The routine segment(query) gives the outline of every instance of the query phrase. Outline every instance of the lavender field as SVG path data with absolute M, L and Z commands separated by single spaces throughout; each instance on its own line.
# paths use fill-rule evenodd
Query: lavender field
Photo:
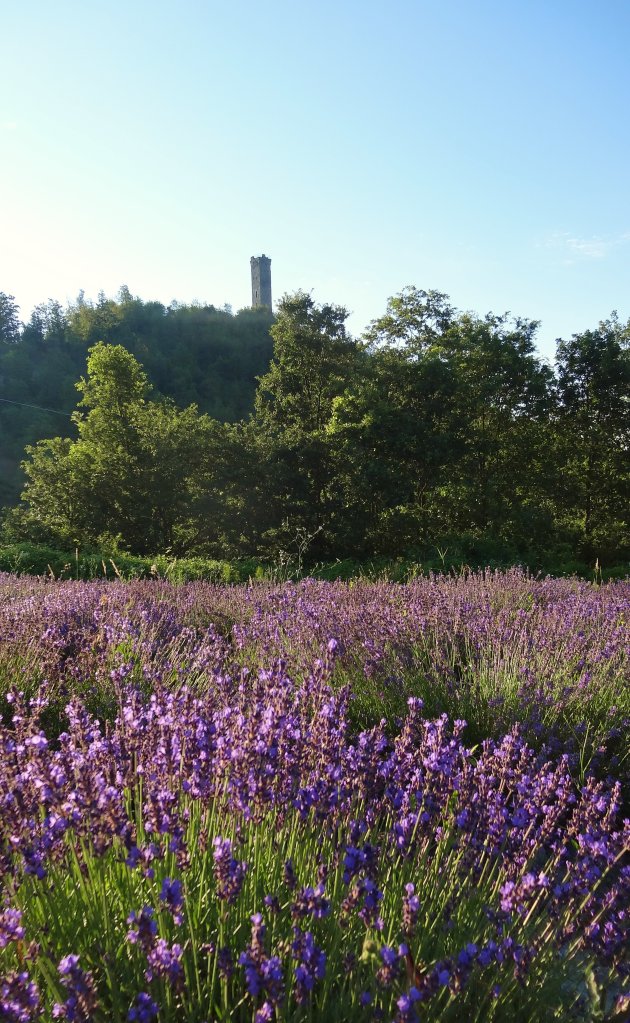
M 469 1021 L 624 1020 L 630 1015 L 629 864 L 630 581 L 596 586 L 573 579 L 535 579 L 517 571 L 419 579 L 411 584 L 314 582 L 232 587 L 155 581 L 72 583 L 0 574 L 0 1020 L 142 1021 L 297 1020 Z

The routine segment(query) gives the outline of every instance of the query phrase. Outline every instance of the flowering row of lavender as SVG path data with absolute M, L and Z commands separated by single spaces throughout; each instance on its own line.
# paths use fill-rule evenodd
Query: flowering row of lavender
M 419 581 L 409 586 L 316 584 L 228 589 L 196 584 L 174 588 L 164 583 L 73 584 L 0 577 L 0 748 L 0 1020 L 160 1021 L 277 1020 L 542 1020 L 625 1019 L 630 1008 L 627 907 L 630 902 L 629 823 L 623 819 L 627 767 L 628 583 L 596 588 L 574 581 L 534 580 L 516 572 Z
M 47 679 L 54 704 L 62 709 L 68 696 L 80 693 L 100 716 L 115 715 L 115 683 L 128 677 L 149 687 L 157 680 L 206 687 L 216 673 L 232 673 L 246 666 L 255 673 L 282 659 L 291 678 L 304 681 L 331 637 L 339 642 L 333 684 L 352 686 L 351 718 L 357 726 L 369 726 L 384 716 L 392 722 L 404 715 L 408 696 L 422 697 L 427 716 L 447 715 L 467 721 L 466 741 L 472 745 L 490 736 L 499 738 L 517 723 L 535 746 L 575 755 L 584 770 L 595 760 L 619 773 L 630 710 L 627 680 L 630 676 L 629 581 L 597 587 L 574 579 L 534 579 L 517 570 L 507 573 L 482 573 L 461 577 L 429 577 L 406 586 L 383 583 L 328 584 L 310 581 L 288 586 L 222 587 L 199 583 L 175 587 L 163 582 L 109 583 L 61 583 L 0 575 L 0 694 L 18 680 L 33 692 L 39 682 Z

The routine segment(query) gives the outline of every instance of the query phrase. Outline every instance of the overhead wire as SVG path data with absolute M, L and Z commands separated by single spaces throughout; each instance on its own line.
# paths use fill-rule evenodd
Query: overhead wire
M 48 408 L 27 403 L 24 403 L 4 398 L 0 398 L 0 402 L 7 403 L 21 407 L 25 407 L 55 414 L 70 418 L 71 418 L 72 414 L 71 412 L 63 412 L 59 410 L 55 410 Z

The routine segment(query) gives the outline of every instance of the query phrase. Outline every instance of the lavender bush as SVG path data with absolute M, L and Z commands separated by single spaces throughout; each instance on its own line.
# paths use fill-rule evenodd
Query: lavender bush
M 332 636 L 339 645 L 332 685 L 352 687 L 351 718 L 360 727 L 402 716 L 409 696 L 422 697 L 428 717 L 443 714 L 467 720 L 467 741 L 472 745 L 490 736 L 498 738 L 518 723 L 532 745 L 575 755 L 584 771 L 594 759 L 618 773 L 630 714 L 629 581 L 596 586 L 574 579 L 534 579 L 517 569 L 507 573 L 489 572 L 457 577 L 428 577 L 405 586 L 388 583 L 319 583 L 311 580 L 282 586 L 222 587 L 199 582 L 176 587 L 164 582 L 104 583 L 61 583 L 0 575 L 0 694 L 20 679 L 32 694 L 41 680 L 49 682 L 51 704 L 62 708 L 70 695 L 82 694 L 99 716 L 116 716 L 116 686 L 125 679 L 150 687 L 155 679 L 207 687 L 216 670 L 232 673 L 246 667 L 257 673 L 281 658 L 293 679 L 304 680 Z
M 314 584 L 250 589 L 156 583 L 76 584 L 0 577 L 1 659 L 6 708 L 0 731 L 0 1020 L 487 1020 L 624 1019 L 628 1011 L 629 822 L 623 819 L 624 743 L 627 748 L 628 583 L 595 588 L 574 581 L 534 580 L 516 573 L 418 581 L 410 586 Z M 462 718 L 472 714 L 474 744 Z

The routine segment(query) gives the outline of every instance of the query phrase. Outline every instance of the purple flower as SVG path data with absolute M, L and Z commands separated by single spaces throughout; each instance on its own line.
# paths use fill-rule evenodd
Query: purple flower
M 419 1017 L 415 1008 L 415 1004 L 420 998 L 420 993 L 416 987 L 412 986 L 407 993 L 402 994 L 397 1000 L 396 1004 L 398 1009 L 397 1015 L 395 1019 L 395 1023 L 416 1023 Z
M 58 971 L 68 995 L 64 1003 L 54 1003 L 52 1014 L 54 1019 L 65 1019 L 72 1023 L 90 1023 L 96 1013 L 98 1006 L 95 987 L 91 972 L 82 970 L 79 964 L 80 957 L 76 954 L 69 954 L 61 959 L 58 965 Z
M 127 1020 L 137 1023 L 150 1023 L 157 1017 L 158 1011 L 158 1006 L 146 992 L 139 992 L 135 999 L 134 1006 L 128 1010 Z
M 25 934 L 25 929 L 21 925 L 22 914 L 21 911 L 11 907 L 7 907 L 4 911 L 0 912 L 0 949 L 6 947 L 9 942 L 16 942 L 24 938 Z
M 31 981 L 27 971 L 9 973 L 0 980 L 0 1019 L 9 1023 L 27 1023 L 40 1018 L 41 1006 L 39 992 L 35 983 Z
M 217 949 L 217 966 L 220 974 L 224 979 L 228 979 L 233 975 L 235 967 L 233 955 L 231 950 L 228 946 Z
M 376 975 L 378 983 L 383 987 L 390 987 L 394 982 L 399 974 L 400 960 L 399 952 L 390 946 L 385 945 L 380 948 L 380 956 L 382 964 Z
M 478 951 L 477 946 L 473 943 L 469 943 L 459 953 L 457 959 L 458 966 L 465 969 L 469 967 L 473 963 Z
M 264 898 L 264 902 L 266 907 L 272 912 L 276 914 L 280 912 L 281 910 L 280 902 L 277 896 L 271 894 L 267 894 Z
M 415 893 L 415 887 L 411 882 L 405 885 L 405 895 L 403 898 L 403 906 L 402 927 L 405 934 L 409 937 L 413 936 L 416 926 L 417 917 L 420 907 L 420 901 L 418 897 Z
M 165 939 L 159 937 L 147 954 L 149 969 L 145 972 L 148 982 L 155 976 L 165 977 L 174 988 L 179 989 L 183 983 L 183 971 L 181 962 L 182 948 L 177 942 L 170 947 Z
M 362 848 L 350 845 L 346 846 L 343 863 L 344 867 L 343 881 L 347 884 L 358 873 L 364 872 L 371 877 L 375 870 L 379 851 L 378 847 L 372 845 L 366 842 Z
M 183 917 L 181 912 L 181 908 L 183 904 L 182 885 L 179 879 L 172 880 L 166 876 L 163 881 L 160 896 L 161 900 L 166 904 L 172 915 L 174 922 L 178 925 L 182 924 Z
M 132 869 L 138 866 L 143 861 L 143 857 L 141 852 L 135 844 L 129 850 L 125 861 L 126 865 Z
M 127 923 L 133 925 L 128 932 L 127 937 L 128 941 L 133 944 L 139 944 L 146 952 L 152 947 L 157 933 L 157 923 L 153 918 L 154 914 L 153 909 L 148 906 L 144 906 L 140 913 L 132 912 L 127 919 Z
M 307 1000 L 316 982 L 324 977 L 326 968 L 326 954 L 316 946 L 311 932 L 304 932 L 297 926 L 294 930 L 294 939 L 292 945 L 292 953 L 297 962 L 295 970 L 295 1000 L 300 1004 Z
M 359 917 L 363 920 L 366 925 L 378 925 L 378 909 L 384 894 L 379 890 L 370 878 L 365 878 L 359 882 L 358 887 L 360 894 L 363 898 L 363 904 L 358 913 Z
M 80 971 L 78 968 L 80 957 L 76 954 L 70 954 L 61 959 L 58 965 L 58 972 L 63 977 L 71 977 Z
M 213 843 L 214 847 L 213 857 L 214 863 L 214 871 L 217 887 L 217 897 L 231 903 L 235 902 L 241 891 L 244 879 L 248 866 L 246 862 L 236 860 L 232 855 L 232 844 L 231 840 L 216 836 Z
M 297 880 L 294 869 L 293 864 L 291 859 L 287 859 L 284 863 L 283 868 L 283 877 L 285 885 L 292 891 L 297 885 Z
M 330 902 L 324 895 L 325 887 L 323 883 L 319 883 L 316 887 L 307 886 L 300 891 L 291 906 L 291 911 L 292 915 L 296 920 L 307 916 L 311 916 L 316 919 L 320 919 L 328 916 L 331 910 L 331 906 Z
M 281 960 L 276 956 L 267 957 L 264 946 L 264 942 L 266 929 L 261 914 L 256 913 L 251 916 L 252 928 L 252 934 L 249 946 L 239 955 L 239 964 L 244 968 L 246 987 L 251 998 L 255 1000 L 263 994 L 273 1006 L 278 1006 L 284 996 L 284 976 Z

